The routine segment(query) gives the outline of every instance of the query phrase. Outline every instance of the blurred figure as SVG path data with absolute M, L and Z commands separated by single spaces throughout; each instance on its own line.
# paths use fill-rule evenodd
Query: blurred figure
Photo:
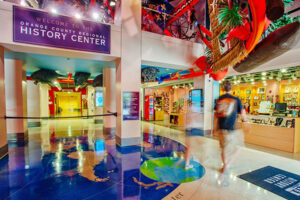
M 221 174 L 225 172 L 227 168 L 234 159 L 238 152 L 237 145 L 243 145 L 243 132 L 236 130 L 236 127 L 235 127 L 238 115 L 240 114 L 244 123 L 246 120 L 246 114 L 241 102 L 239 98 L 235 97 L 230 94 L 231 92 L 232 86 L 229 81 L 224 81 L 223 86 L 226 94 L 220 96 L 216 103 L 215 112 L 217 119 L 217 127 L 219 136 L 219 140 L 221 149 L 221 154 L 223 166 L 220 170 Z
M 191 155 L 192 141 L 191 141 L 193 136 L 203 136 L 204 134 L 203 129 L 203 125 L 201 117 L 201 115 L 197 109 L 197 107 L 193 106 L 190 100 L 188 100 L 185 119 L 185 126 L 186 138 L 185 136 L 186 144 L 186 148 L 184 157 L 185 159 L 185 167 L 186 169 L 191 168 L 194 166 L 190 165 Z M 199 144 L 197 144 L 197 148 L 198 150 L 200 149 Z
M 250 106 L 249 102 L 246 102 L 244 105 L 244 109 L 246 113 L 250 113 Z

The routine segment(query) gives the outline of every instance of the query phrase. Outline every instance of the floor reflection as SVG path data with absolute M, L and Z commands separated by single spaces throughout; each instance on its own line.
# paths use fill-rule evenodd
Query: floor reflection
M 10 199 L 12 200 L 23 199 L 63 199 L 161 199 L 177 188 L 178 184 L 163 183 L 149 178 L 143 175 L 140 171 L 140 167 L 144 161 L 161 157 L 176 157 L 184 152 L 185 147 L 179 143 L 167 138 L 155 135 L 151 132 L 145 132 L 141 146 L 127 147 L 120 147 L 115 144 L 115 136 L 112 134 L 103 134 L 101 127 L 96 127 L 90 126 L 88 121 L 82 125 L 71 126 L 67 123 L 51 121 L 47 125 L 43 126 L 38 130 L 31 130 L 29 143 L 25 145 L 10 144 L 9 151 L 9 156 L 0 161 L 0 199 Z

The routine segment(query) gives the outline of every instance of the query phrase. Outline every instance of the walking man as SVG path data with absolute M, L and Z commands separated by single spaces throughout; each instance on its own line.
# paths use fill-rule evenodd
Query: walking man
M 240 99 L 231 95 L 232 85 L 229 81 L 224 81 L 223 86 L 226 94 L 220 96 L 216 103 L 215 112 L 217 119 L 217 126 L 219 135 L 219 139 L 221 150 L 221 154 L 223 166 L 220 170 L 221 173 L 224 173 L 227 168 L 237 154 L 238 150 L 236 145 L 243 145 L 243 132 L 236 130 L 236 123 L 238 115 L 241 115 L 243 123 L 246 121 L 246 114 L 241 102 Z

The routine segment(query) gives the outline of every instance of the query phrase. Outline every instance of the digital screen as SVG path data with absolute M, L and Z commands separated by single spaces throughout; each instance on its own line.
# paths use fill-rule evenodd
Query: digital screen
M 95 150 L 97 155 L 103 155 L 105 150 L 105 144 L 104 140 L 97 140 L 99 141 L 95 141 Z
M 96 107 L 103 107 L 103 91 L 96 91 L 95 94 L 95 101 Z
M 275 106 L 275 110 L 279 112 L 286 112 L 287 106 L 287 104 L 285 103 L 276 103 Z

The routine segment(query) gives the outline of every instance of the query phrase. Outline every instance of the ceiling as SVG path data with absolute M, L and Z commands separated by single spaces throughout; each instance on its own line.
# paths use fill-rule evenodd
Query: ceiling
M 22 60 L 26 65 L 26 71 L 27 75 L 31 75 L 34 72 L 42 68 L 56 71 L 62 75 L 67 75 L 70 73 L 75 74 L 75 72 L 87 72 L 91 73 L 91 79 L 102 73 L 104 68 L 110 67 L 115 67 L 115 63 L 111 62 L 95 60 L 82 59 L 76 58 L 65 57 L 46 55 L 27 53 L 15 52 L 9 51 L 5 51 L 5 59 L 13 59 Z
M 29 77 L 33 72 L 34 72 L 42 68 L 57 71 L 59 74 L 67 76 L 70 73 L 75 74 L 75 72 L 87 72 L 91 73 L 91 79 L 102 73 L 104 68 L 108 67 L 111 68 L 115 67 L 115 63 L 111 62 L 95 60 L 82 59 L 76 58 L 65 57 L 46 55 L 27 53 L 19 52 L 5 51 L 5 59 L 11 59 L 22 60 L 26 65 L 26 72 Z M 178 71 L 178 69 L 175 69 L 159 67 L 146 65 L 142 65 L 142 69 L 149 67 L 153 67 L 159 70 L 158 77 L 167 75 Z

